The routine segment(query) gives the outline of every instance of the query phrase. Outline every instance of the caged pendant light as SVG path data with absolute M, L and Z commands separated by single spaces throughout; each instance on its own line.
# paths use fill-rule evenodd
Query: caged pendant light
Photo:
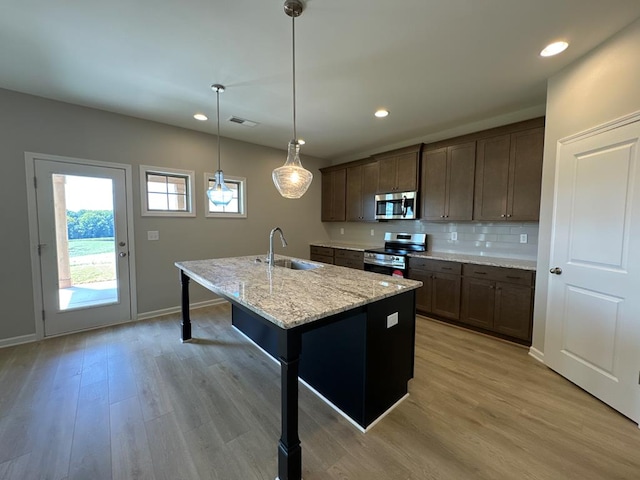
M 233 195 L 232 191 L 227 186 L 224 181 L 224 176 L 221 167 L 220 140 L 220 118 L 219 97 L 220 93 L 225 91 L 225 86 L 218 84 L 212 84 L 211 89 L 216 92 L 217 104 L 217 138 L 218 160 L 218 168 L 214 176 L 214 185 L 207 190 L 207 196 L 215 206 L 227 205 L 231 202 Z
M 288 152 L 286 161 L 284 165 L 273 170 L 272 175 L 273 181 L 278 191 L 283 197 L 295 199 L 302 197 L 309 187 L 313 178 L 313 174 L 302 166 L 299 154 L 300 150 L 300 144 L 298 140 L 296 126 L 296 93 L 295 70 L 295 18 L 301 15 L 304 8 L 302 1 L 298 0 L 286 0 L 284 6 L 285 13 L 292 18 L 293 72 L 293 138 L 288 145 Z

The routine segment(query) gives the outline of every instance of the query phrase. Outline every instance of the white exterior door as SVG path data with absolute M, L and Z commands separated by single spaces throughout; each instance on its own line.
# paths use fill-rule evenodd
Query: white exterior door
M 640 212 L 640 121 L 615 128 L 605 128 L 560 144 L 558 150 L 554 225 L 550 272 L 539 272 L 550 276 L 545 343 L 545 361 L 551 368 L 636 422 L 640 422 Z
M 132 320 L 132 313 L 128 222 L 127 213 L 126 177 L 124 169 L 34 158 L 38 246 L 45 336 L 54 335 Z

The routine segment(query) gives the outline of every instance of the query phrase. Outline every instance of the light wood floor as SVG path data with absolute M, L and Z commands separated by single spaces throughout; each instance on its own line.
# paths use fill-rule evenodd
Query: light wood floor
M 279 368 L 230 327 L 230 307 L 223 305 L 193 312 L 195 344 L 180 344 L 177 316 L 129 324 L 0 350 L 0 479 L 127 479 L 168 479 L 273 480 L 276 473 L 276 447 L 279 434 Z M 418 317 L 415 378 L 410 383 L 410 397 L 368 433 L 363 435 L 306 389 L 300 387 L 300 432 L 303 448 L 304 480 L 543 479 L 640 479 L 640 431 L 637 426 L 529 357 L 525 349 Z

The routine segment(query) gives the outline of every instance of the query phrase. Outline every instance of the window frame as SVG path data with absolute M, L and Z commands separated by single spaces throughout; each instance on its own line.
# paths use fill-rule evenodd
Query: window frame
M 141 207 L 141 215 L 151 217 L 196 217 L 196 205 L 194 200 L 195 190 L 195 172 L 191 170 L 178 169 L 166 167 L 160 167 L 145 165 L 140 165 L 140 185 Z M 186 195 L 187 211 L 171 210 L 149 210 L 148 205 L 147 176 L 149 174 L 163 176 L 185 177 L 187 190 Z
M 209 188 L 209 182 L 215 179 L 215 173 L 209 172 L 205 172 L 204 177 L 204 192 L 205 218 L 247 218 L 247 183 L 245 177 L 240 177 L 224 175 L 225 184 L 228 181 L 238 184 L 238 204 L 240 209 L 240 213 L 232 212 L 211 212 L 209 209 L 209 205 L 210 201 L 207 195 L 207 191 Z

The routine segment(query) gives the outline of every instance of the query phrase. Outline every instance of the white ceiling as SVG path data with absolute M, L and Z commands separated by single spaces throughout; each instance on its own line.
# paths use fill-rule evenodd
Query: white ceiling
M 304 14 L 296 20 L 298 132 L 307 142 L 302 153 L 322 158 L 344 158 L 417 139 L 460 125 L 544 105 L 546 79 L 640 16 L 640 0 L 308 0 Z M 283 0 L 63 0 L 0 0 L 0 87 L 201 131 L 215 132 L 215 122 L 196 122 L 191 116 L 200 110 L 215 121 L 215 95 L 208 86 L 222 82 L 228 89 L 221 96 L 222 136 L 283 149 L 292 136 L 291 19 L 283 13 Z M 561 38 L 569 40 L 570 48 L 558 57 L 543 59 L 537 55 L 548 42 Z M 252 128 L 225 121 L 233 115 L 260 123 Z M 392 113 L 385 119 L 375 119 L 372 112 L 382 106 Z

